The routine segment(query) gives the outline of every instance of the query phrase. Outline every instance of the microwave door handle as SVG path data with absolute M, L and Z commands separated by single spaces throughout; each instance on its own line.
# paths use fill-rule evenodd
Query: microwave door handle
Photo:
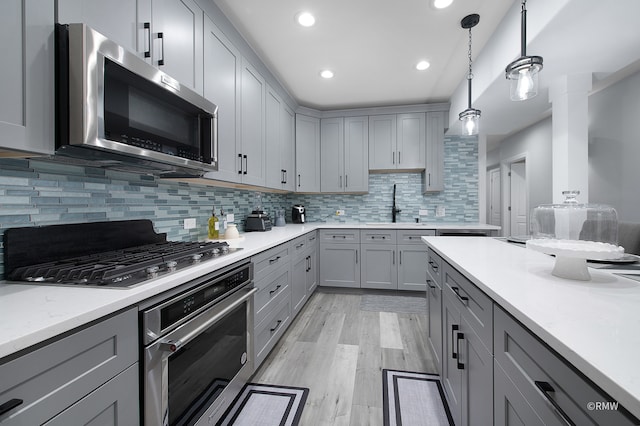
M 216 322 L 225 316 L 230 312 L 250 298 L 258 291 L 258 288 L 253 288 L 244 295 L 225 308 L 217 314 L 193 330 L 177 339 L 161 343 L 161 347 L 169 353 L 165 358 L 176 352 L 184 345 L 188 343 Z

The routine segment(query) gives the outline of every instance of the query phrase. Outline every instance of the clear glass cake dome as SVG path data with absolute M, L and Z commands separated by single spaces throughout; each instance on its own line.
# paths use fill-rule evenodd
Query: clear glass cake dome
M 533 209 L 530 219 L 530 227 L 532 238 L 527 241 L 527 248 L 555 256 L 555 263 L 552 274 L 558 277 L 579 280 L 591 280 L 587 265 L 586 260 L 611 260 L 621 258 L 624 254 L 624 249 L 618 246 L 618 226 L 617 213 L 613 207 L 600 204 L 580 204 L 577 199 L 580 191 L 562 191 L 565 198 L 564 202 L 560 204 L 541 205 Z
M 602 204 L 580 204 L 577 199 L 580 191 L 563 191 L 562 193 L 565 198 L 564 202 L 560 204 L 552 204 L 540 205 L 533 210 L 530 219 L 530 227 L 533 239 L 548 238 L 560 240 L 578 240 L 608 243 L 618 245 L 618 225 L 617 212 L 613 207 Z

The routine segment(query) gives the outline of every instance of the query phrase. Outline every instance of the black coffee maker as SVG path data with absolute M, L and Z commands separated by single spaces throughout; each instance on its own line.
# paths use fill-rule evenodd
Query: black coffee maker
M 305 223 L 305 215 L 306 211 L 304 206 L 302 205 L 297 205 L 299 204 L 292 206 L 292 219 L 293 223 L 299 223 L 297 224 Z

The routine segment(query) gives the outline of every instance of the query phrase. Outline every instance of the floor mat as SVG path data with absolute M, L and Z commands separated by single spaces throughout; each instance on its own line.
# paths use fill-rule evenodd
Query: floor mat
M 444 396 L 443 389 L 438 375 L 383 369 L 383 404 L 384 426 L 453 426 L 454 424 Z
M 255 384 L 250 383 L 245 386 L 218 425 L 223 426 L 231 425 L 238 426 L 295 426 L 299 424 L 300 419 L 309 390 L 304 388 Z

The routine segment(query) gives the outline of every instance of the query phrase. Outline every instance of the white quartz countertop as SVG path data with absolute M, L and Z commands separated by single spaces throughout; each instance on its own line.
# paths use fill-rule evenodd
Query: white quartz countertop
M 94 288 L 82 288 L 67 286 L 47 286 L 18 284 L 0 281 L 0 359 L 102 317 L 131 306 L 205 274 L 250 257 L 260 252 L 317 229 L 376 229 L 374 225 L 361 223 L 343 224 L 315 222 L 301 225 L 291 224 L 284 227 L 275 227 L 267 232 L 254 232 L 240 234 L 243 238 L 231 244 L 243 249 L 223 257 L 204 262 L 197 266 L 179 271 L 130 288 L 122 289 Z M 398 223 L 391 226 L 398 229 L 500 229 L 490 225 L 462 223 Z M 381 222 L 380 227 L 388 228 L 391 224 Z
M 547 255 L 491 238 L 421 237 L 429 246 L 541 339 L 636 416 L 640 418 L 640 371 L 638 364 L 640 349 L 640 282 L 597 269 L 589 268 L 593 280 L 587 282 L 563 279 L 550 275 L 555 259 Z

